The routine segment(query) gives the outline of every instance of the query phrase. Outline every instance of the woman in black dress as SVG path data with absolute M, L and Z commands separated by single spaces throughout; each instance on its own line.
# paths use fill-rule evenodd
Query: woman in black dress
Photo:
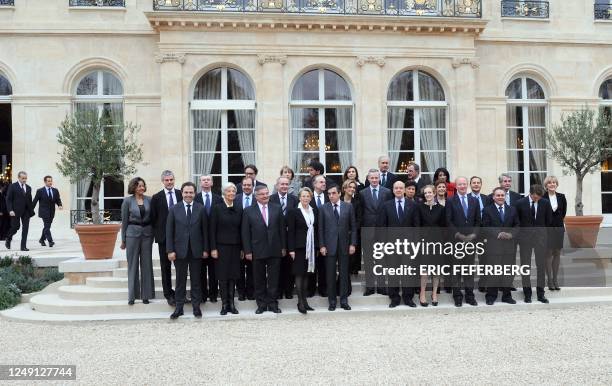
M 426 185 L 423 190 L 425 201 L 417 204 L 417 226 L 422 228 L 422 235 L 426 242 L 444 242 L 444 229 L 446 225 L 445 207 L 435 200 L 434 185 Z M 428 305 L 425 292 L 429 275 L 421 275 L 421 286 L 419 296 L 420 304 L 425 307 Z M 440 265 L 444 264 L 443 256 L 433 255 L 428 255 L 419 263 L 430 265 Z M 438 294 L 439 276 L 434 275 L 432 279 L 432 305 L 437 307 L 438 303 L 437 294 Z M 439 230 L 431 228 L 440 228 Z
M 359 177 L 357 168 L 356 167 L 351 165 L 352 166 L 348 166 L 343 175 L 343 183 L 347 181 L 352 181 L 356 184 L 356 188 L 355 193 L 356 193 L 365 188 L 365 185 L 361 182 L 359 181 Z
M 560 252 L 563 247 L 564 233 L 564 220 L 567 210 L 567 201 L 565 195 L 556 191 L 558 187 L 558 179 L 554 176 L 547 176 L 544 181 L 544 185 L 547 191 L 546 197 L 551 204 L 553 212 L 552 222 L 548 237 L 548 253 L 546 263 L 546 273 L 549 290 L 560 290 L 558 282 L 558 274 L 560 263 Z
M 358 185 L 355 180 L 347 179 L 342 185 L 342 195 L 341 199 L 345 202 L 350 203 L 353 207 L 356 218 L 358 241 L 356 247 L 356 251 L 350 258 L 349 270 L 352 275 L 357 275 L 361 269 L 361 249 L 359 237 L 360 233 L 359 227 L 361 222 L 362 217 L 359 192 L 358 191 Z M 349 296 L 353 286 L 349 285 Z
M 299 203 L 297 208 L 290 208 L 287 213 L 287 217 L 288 235 L 287 240 L 289 253 L 293 261 L 293 270 L 298 298 L 298 309 L 300 313 L 306 314 L 308 310 L 315 310 L 310 307 L 307 301 L 307 296 L 308 273 L 314 272 L 317 246 L 317 219 L 318 215 L 317 208 L 309 206 L 313 195 L 309 188 L 305 187 L 299 190 Z
M 211 256 L 214 260 L 214 267 L 219 284 L 220 293 L 222 302 L 221 315 L 225 315 L 229 312 L 233 314 L 239 313 L 234 304 L 234 297 L 235 285 L 240 275 L 241 245 L 241 229 L 242 209 L 233 203 L 236 195 L 236 186 L 230 182 L 223 187 L 223 202 L 213 206 L 209 227 Z

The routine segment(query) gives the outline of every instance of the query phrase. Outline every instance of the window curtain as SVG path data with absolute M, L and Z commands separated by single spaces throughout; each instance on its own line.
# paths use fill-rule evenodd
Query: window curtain
M 303 127 L 304 113 L 304 108 L 291 108 L 291 137 L 292 149 L 291 166 L 296 174 L 304 173 L 301 169 L 302 157 L 302 153 L 299 152 L 304 150 L 304 138 L 305 132 L 302 130 L 298 130 Z
M 445 130 L 430 130 L 433 129 L 445 129 L 445 109 L 435 108 L 424 108 L 419 110 L 419 114 L 420 128 L 419 133 L 420 137 L 421 151 L 426 164 L 422 168 L 426 171 L 434 170 L 438 168 L 446 165 L 445 154 L 446 147 L 445 138 Z
M 338 148 L 339 152 L 339 158 L 341 166 L 341 170 L 343 171 L 351 165 L 352 152 L 351 141 L 352 130 L 337 130 Z M 337 119 L 336 120 L 338 129 L 352 129 L 351 119 L 352 117 L 352 108 L 336 108 Z
M 545 127 L 545 107 L 528 107 L 528 118 L 530 127 L 528 131 L 529 135 L 529 163 L 530 171 L 536 170 L 539 171 L 546 171 L 547 167 L 546 162 L 546 152 L 545 129 L 535 128 L 531 126 L 541 127 Z M 530 149 L 544 149 L 540 151 L 533 151 Z
M 107 72 L 103 72 L 103 95 L 123 95 L 123 90 L 122 85 L 119 79 L 112 74 Z
M 415 149 L 401 149 L 401 145 L 403 130 L 389 130 L 392 129 L 405 129 L 405 122 L 406 108 L 388 107 L 388 146 L 390 162 L 390 170 L 396 173 L 400 154 L 399 151 L 413 150 Z M 399 101 L 408 101 L 412 90 L 412 75 L 403 77 L 401 73 L 391 85 L 388 94 L 388 100 Z
M 252 89 L 249 79 L 243 76 L 238 75 L 236 71 L 228 69 L 228 95 L 231 95 L 233 100 L 248 100 L 252 99 Z M 237 134 L 241 151 L 241 157 L 244 165 L 255 163 L 255 137 L 254 132 L 247 130 L 237 130 Z M 251 110 L 234 110 L 235 120 L 236 118 L 237 129 L 254 129 L 254 115 Z
M 507 112 L 507 121 L 508 139 L 507 144 L 508 152 L 508 171 L 519 171 L 519 163 L 518 156 L 522 153 L 514 149 L 520 149 L 518 134 L 518 129 L 513 128 L 511 127 L 518 126 L 522 126 L 522 122 L 517 122 L 517 109 L 515 105 L 509 105 L 506 110 Z
M 194 173 L 199 175 L 211 173 L 215 154 L 216 146 L 220 132 L 222 110 L 193 110 L 192 113 L 194 133 L 193 137 L 194 143 L 194 151 L 199 152 L 207 152 L 205 153 L 198 153 L 194 155 Z M 194 99 L 199 100 L 214 99 L 221 94 L 221 82 L 216 81 L 216 77 L 208 77 L 212 81 L 199 82 L 199 86 L 194 90 Z M 199 131 L 199 135 L 196 135 L 196 129 L 206 129 Z

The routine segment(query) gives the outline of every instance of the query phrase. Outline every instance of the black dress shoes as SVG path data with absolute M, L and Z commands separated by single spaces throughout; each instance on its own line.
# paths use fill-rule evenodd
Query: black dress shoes
M 455 307 L 462 307 L 462 299 L 455 299 L 454 301 Z
M 373 288 L 366 288 L 366 290 L 363 295 L 366 296 L 370 296 L 374 294 L 375 292 Z M 11 248 L 9 247 L 8 247 L 9 249 Z
M 549 302 L 549 300 L 543 295 L 539 295 L 541 296 L 537 296 L 537 300 L 542 303 L 548 304 Z
M 239 314 L 239 311 L 235 308 L 234 304 L 230 304 L 229 309 L 228 307 L 228 312 L 230 312 L 232 314 Z
M 304 306 L 307 311 L 314 311 L 314 308 L 311 307 L 308 303 L 309 302 L 305 302 Z
M 336 305 L 329 305 L 328 310 L 331 311 L 335 311 L 336 309 Z
M 42 246 L 46 246 L 46 244 L 44 240 L 39 240 L 40 245 Z
M 286 299 L 293 299 L 293 294 L 291 293 L 286 293 L 285 296 Z
M 166 298 L 168 305 L 171 306 L 175 307 L 176 305 L 176 303 L 174 298 Z
M 227 315 L 228 311 L 227 307 L 224 305 L 223 305 L 220 312 L 220 315 Z
M 148 299 L 143 299 L 143 304 L 149 304 L 150 303 Z
M 272 307 L 268 307 L 269 311 L 270 311 L 277 314 L 282 313 L 281 309 L 276 306 L 270 306 Z
M 170 319 L 174 320 L 178 318 L 180 316 L 184 315 L 184 313 L 182 309 L 175 309 L 175 311 L 170 315 Z
M 524 299 L 524 302 L 527 303 L 531 303 L 532 301 L 530 294 L 529 296 L 526 295 Z
M 405 299 L 404 302 L 404 304 L 412 308 L 415 308 L 416 306 L 416 305 L 412 299 Z
M 55 244 L 52 240 L 49 244 L 49 247 L 53 247 Z
M 400 306 L 400 301 L 398 300 L 392 300 L 390 304 L 389 303 L 389 308 L 394 308 L 398 306 L 399 304 Z
M 134 300 L 129 300 L 128 303 L 128 305 L 132 306 L 132 304 L 133 306 L 135 302 L 134 301 Z
M 238 299 L 240 301 L 244 301 L 246 300 L 246 296 L 243 294 L 239 294 Z
M 477 301 L 473 298 L 468 298 L 470 299 L 466 299 L 466 303 L 472 306 L 476 306 L 478 305 Z
M 22 247 L 21 250 L 22 251 L 28 251 L 30 250 L 26 247 Z
M 489 305 L 493 305 L 495 301 L 492 299 L 486 299 L 486 304 Z
M 202 313 L 200 307 L 198 306 L 193 309 L 193 313 L 194 317 L 199 319 L 202 318 Z
M 257 314 L 261 314 L 266 311 L 266 307 L 258 307 L 255 312 Z
M 5 242 L 5 247 L 10 250 L 11 248 L 11 240 L 9 239 L 8 238 Z
M 341 303 L 341 308 L 345 310 L 351 310 L 351 308 L 349 304 L 347 303 Z
M 299 312 L 303 314 L 307 314 L 307 311 L 305 307 L 302 303 L 298 303 L 297 307 Z
M 503 303 L 512 304 L 516 304 L 516 300 L 515 300 L 511 297 L 502 297 L 502 301 Z

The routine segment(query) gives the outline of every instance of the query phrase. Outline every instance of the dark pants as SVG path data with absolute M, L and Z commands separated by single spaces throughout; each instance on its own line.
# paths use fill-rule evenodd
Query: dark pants
M 289 255 L 288 255 L 281 258 L 280 274 L 279 278 L 278 297 L 279 299 L 283 297 L 284 294 L 286 298 L 293 295 L 294 289 L 294 284 L 295 278 L 292 273 L 293 261 Z
M 218 282 L 216 278 L 214 263 L 214 259 L 210 257 L 206 259 L 203 259 L 202 266 L 201 276 L 202 290 L 202 294 L 204 303 L 208 298 L 216 300 L 218 296 Z
M 520 245 L 520 261 L 521 265 L 527 265 L 531 269 L 532 252 L 535 252 L 535 259 L 537 275 L 537 293 L 544 295 L 546 261 L 547 249 L 546 243 L 538 239 L 534 233 L 534 237 L 529 240 L 521 240 Z M 531 283 L 531 275 L 522 275 L 522 281 L 523 291 L 525 295 L 531 296 L 532 292 Z
M 42 218 L 43 222 L 43 228 L 40 240 L 41 242 L 45 240 L 46 240 L 50 243 L 54 241 L 53 240 L 50 229 L 53 220 L 53 216 L 48 218 Z
M 325 297 L 327 296 L 327 286 L 326 263 L 326 258 L 318 253 L 315 260 L 315 272 L 309 274 L 308 289 L 308 296 L 310 297 L 314 296 L 317 289 L 318 288 L 319 295 Z
M 219 291 L 221 299 L 222 306 L 227 308 L 233 306 L 234 304 L 235 284 L 235 280 L 219 280 Z
M 340 289 L 340 303 L 343 304 L 347 303 L 349 282 L 349 255 L 335 255 L 333 256 L 326 256 L 325 258 L 327 278 L 327 290 L 328 300 L 330 305 L 336 305 L 337 300 L 336 287 L 336 267 L 338 266 Z
M 168 300 L 175 298 L 175 292 L 172 288 L 171 270 L 172 262 L 168 259 L 166 249 L 166 242 L 161 242 L 163 243 L 158 243 L 158 247 L 160 259 L 160 267 L 162 283 L 164 297 Z
M 499 275 L 497 276 L 492 276 L 484 277 L 487 284 L 487 290 L 485 296 L 486 299 L 495 301 L 498 296 L 498 292 L 502 291 L 502 301 L 511 297 L 511 286 L 512 286 L 514 277 L 511 275 Z M 516 254 L 509 253 L 507 254 L 500 254 L 490 255 L 486 257 L 487 264 L 494 265 L 514 265 L 516 261 Z M 483 279 L 481 276 L 481 283 Z
M 181 310 L 186 300 L 186 292 L 187 272 L 189 272 L 191 288 L 191 302 L 193 307 L 198 307 L 202 301 L 202 293 L 200 279 L 200 275 L 202 263 L 202 257 L 194 257 L 190 250 L 187 258 L 178 258 L 174 261 L 176 272 L 176 308 Z
M 402 294 L 400 298 L 400 287 L 389 287 L 388 291 L 388 295 L 391 301 L 398 302 L 402 300 L 405 302 L 413 299 L 415 292 L 415 287 L 402 287 Z
M 258 307 L 275 307 L 279 305 L 276 297 L 276 292 L 278 287 L 278 283 L 281 257 L 269 257 L 267 258 L 258 258 L 253 260 L 254 286 L 255 297 Z
M 10 222 L 11 226 L 8 235 L 7 239 L 10 241 L 20 228 L 20 221 L 21 223 L 22 232 L 21 243 L 21 247 L 22 249 L 26 248 L 30 217 L 26 211 L 21 217 L 13 216 L 10 217 Z
M 470 300 L 475 298 L 473 290 L 474 288 L 474 274 L 469 274 L 463 275 L 460 273 L 452 276 L 452 287 L 453 298 L 456 300 L 463 300 L 463 294 L 461 291 L 462 287 L 465 292 L 465 299 Z M 453 266 L 462 265 L 473 265 L 475 262 L 475 255 L 466 256 L 462 259 L 457 259 L 453 258 Z
M 240 263 L 240 274 L 239 278 L 237 282 L 237 289 L 240 296 L 244 296 L 248 298 L 254 298 L 254 288 L 253 269 L 253 265 L 252 261 L 246 259 L 242 259 Z

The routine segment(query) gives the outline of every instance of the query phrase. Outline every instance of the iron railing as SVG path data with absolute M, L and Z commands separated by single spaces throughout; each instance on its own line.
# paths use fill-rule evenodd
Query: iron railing
M 345 0 L 153 0 L 153 8 L 157 11 L 227 12 L 293 13 L 302 14 L 348 14 L 414 16 L 453 17 L 465 17 L 480 18 L 482 14 L 482 0 Z
M 125 0 L 69 0 L 69 6 L 72 7 L 125 7 Z
M 612 19 L 612 4 L 608 3 L 595 3 L 594 6 L 594 16 L 595 20 L 608 20 Z
M 91 224 L 93 223 L 91 210 L 81 209 L 77 210 L 70 210 L 70 225 L 72 229 L 77 224 Z M 103 223 L 116 223 L 121 222 L 121 209 L 109 209 L 107 210 L 100 210 L 100 214 L 103 220 Z
M 14 0 L 0 0 L 0 6 L 14 6 Z
M 502 0 L 501 5 L 501 17 L 508 17 L 531 18 L 540 18 L 544 19 L 549 18 L 549 1 L 516 1 Z

